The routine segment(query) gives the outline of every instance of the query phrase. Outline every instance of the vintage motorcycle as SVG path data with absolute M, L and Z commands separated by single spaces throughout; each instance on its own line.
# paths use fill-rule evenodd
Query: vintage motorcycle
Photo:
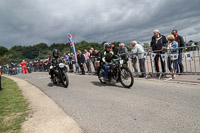
M 67 88 L 69 84 L 69 80 L 67 72 L 67 68 L 65 64 L 63 63 L 59 63 L 59 64 L 52 66 L 50 66 L 50 69 L 54 69 L 52 70 L 54 71 L 53 78 L 51 79 L 53 83 L 54 84 L 62 83 L 64 87 L 66 87 Z
M 108 80 L 104 80 L 104 71 L 102 67 L 99 67 L 97 72 L 98 76 L 99 79 L 102 84 L 117 84 L 115 83 L 119 82 L 126 88 L 131 88 L 134 82 L 134 78 L 132 73 L 128 67 L 127 68 L 127 64 L 124 64 L 124 59 L 123 61 L 119 55 L 119 58 L 115 59 L 113 59 L 111 63 L 106 65 L 110 65 L 110 68 L 108 72 Z

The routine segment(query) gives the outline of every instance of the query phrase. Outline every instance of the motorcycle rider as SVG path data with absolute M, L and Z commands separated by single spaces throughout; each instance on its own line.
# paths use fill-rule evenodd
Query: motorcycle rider
M 110 68 L 109 62 L 110 64 L 114 56 L 113 50 L 112 52 L 111 47 L 112 46 L 108 43 L 105 43 L 104 46 L 104 51 L 102 55 L 102 65 L 101 66 L 104 70 L 104 80 L 108 80 L 108 72 Z
M 55 72 L 53 68 L 54 66 L 58 64 L 63 62 L 61 56 L 60 58 L 58 49 L 54 49 L 53 52 L 52 57 L 51 55 L 49 59 L 50 69 L 49 73 L 51 76 L 52 81 L 53 79 L 53 74 L 55 74 Z

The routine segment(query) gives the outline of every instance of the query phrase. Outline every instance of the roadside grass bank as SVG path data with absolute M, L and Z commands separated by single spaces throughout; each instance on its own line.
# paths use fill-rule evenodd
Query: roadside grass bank
M 20 133 L 22 124 L 25 120 L 26 116 L 28 115 L 30 110 L 28 106 L 28 101 L 25 100 L 22 94 L 22 92 L 19 88 L 15 82 L 10 79 L 3 77 L 2 80 L 2 86 L 3 90 L 1 91 L 0 92 L 0 133 Z

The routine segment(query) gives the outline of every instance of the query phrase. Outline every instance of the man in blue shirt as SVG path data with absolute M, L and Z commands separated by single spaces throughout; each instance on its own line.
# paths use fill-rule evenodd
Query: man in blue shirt
M 64 60 L 67 65 L 69 61 L 69 56 L 65 53 L 64 54 Z

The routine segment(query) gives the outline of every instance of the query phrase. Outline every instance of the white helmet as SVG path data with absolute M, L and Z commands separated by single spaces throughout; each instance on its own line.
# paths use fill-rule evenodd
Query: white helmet
M 109 47 L 110 49 L 111 47 L 110 43 L 106 42 L 105 44 L 104 42 L 104 50 Z

